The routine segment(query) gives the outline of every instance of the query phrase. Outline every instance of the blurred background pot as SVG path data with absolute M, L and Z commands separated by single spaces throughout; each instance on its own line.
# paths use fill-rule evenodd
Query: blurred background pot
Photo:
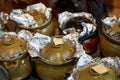
M 0 40 L 0 65 L 4 67 L 8 72 L 9 78 L 11 80 L 19 80 L 23 79 L 29 75 L 30 75 L 30 74 L 32 71 L 32 69 L 30 61 L 30 57 L 28 53 L 27 52 L 27 42 L 25 40 L 17 38 L 18 37 L 7 35 L 7 34 L 3 36 L 2 36 Z
M 113 29 L 115 30 L 110 32 L 112 33 L 108 34 L 106 29 L 104 28 L 108 26 L 106 24 L 103 28 L 103 32 L 101 36 L 100 37 L 100 51 L 103 56 L 113 56 L 111 57 L 115 56 L 119 56 L 120 58 L 120 40 L 119 39 L 115 39 L 115 36 L 110 36 L 110 34 L 116 33 L 114 32 L 120 31 L 120 28 L 116 29 Z M 120 27 L 120 26 L 116 24 L 120 24 L 120 23 L 115 23 L 113 24 L 111 25 L 113 26 L 115 26 L 118 27 L 116 26 Z M 116 37 L 117 38 L 120 36 Z M 118 33 L 118 35 L 119 35 L 119 34 Z M 113 39 L 113 37 L 114 37 L 114 38 Z
M 43 80 L 65 80 L 66 74 L 66 73 L 72 69 L 78 60 L 78 58 L 74 57 L 73 57 L 76 51 L 76 48 L 72 45 L 71 41 L 67 41 L 69 40 L 65 41 L 64 42 L 64 43 L 59 45 L 55 45 L 53 41 L 52 41 L 45 46 L 42 50 L 40 54 L 40 57 L 38 58 L 32 58 L 32 62 L 33 60 L 36 64 L 36 71 L 39 77 Z

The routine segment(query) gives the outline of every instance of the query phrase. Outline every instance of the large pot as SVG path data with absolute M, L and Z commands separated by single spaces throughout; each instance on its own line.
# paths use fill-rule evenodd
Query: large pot
M 56 20 L 54 19 L 52 19 L 52 15 L 50 15 L 49 19 L 46 19 L 45 13 L 44 15 L 42 12 L 35 11 L 37 10 L 33 10 L 28 12 L 33 16 L 35 20 L 38 24 L 38 26 L 33 28 L 33 27 L 26 26 L 18 24 L 17 24 L 16 28 L 16 32 L 21 31 L 19 30 L 25 29 L 31 31 L 33 33 L 34 33 L 38 32 L 46 35 L 53 36 L 55 33 L 55 27 L 56 29 L 58 25 Z
M 86 67 L 84 67 L 80 69 L 79 70 L 76 74 L 75 79 L 76 80 L 117 80 L 117 76 L 114 72 L 113 70 L 108 68 L 108 71 L 102 74 L 100 74 L 96 72 L 91 68 L 94 67 L 98 64 L 94 65 L 90 65 Z M 100 65 L 101 65 L 101 64 L 100 63 Z M 97 69 L 97 68 L 96 67 L 96 69 Z M 99 68 L 98 67 L 98 69 L 99 69 Z
M 32 58 L 32 59 L 36 64 L 36 70 L 39 77 L 43 80 L 64 80 L 66 76 L 66 73 L 72 69 L 76 63 L 78 59 L 79 58 L 73 57 L 74 53 L 75 55 L 76 49 L 74 45 L 72 45 L 71 41 L 66 40 L 68 41 L 63 41 L 63 44 L 57 45 L 55 45 L 53 41 L 52 41 L 45 46 L 42 50 L 39 55 L 41 56 L 38 58 Z
M 120 57 L 120 40 L 118 39 L 113 38 L 114 36 L 109 36 L 112 35 L 113 33 L 119 30 L 120 31 L 120 28 L 117 29 L 114 29 L 115 31 L 111 31 L 110 35 L 109 33 L 107 33 L 107 30 L 105 28 L 107 25 L 104 26 L 103 28 L 103 34 L 100 36 L 100 51 L 103 56 L 112 56 L 113 57 L 113 56 L 119 56 Z M 119 27 L 120 23 L 118 23 L 117 22 L 112 24 L 112 26 L 116 26 L 117 27 L 118 26 Z M 119 24 L 119 25 L 118 24 Z
M 19 80 L 23 79 L 29 75 L 30 75 L 30 74 L 32 71 L 32 69 L 30 61 L 30 57 L 28 53 L 27 52 L 27 42 L 25 40 L 21 39 L 18 38 L 18 37 L 7 35 L 9 34 L 4 34 L 6 35 L 1 36 L 0 43 L 0 65 L 2 66 L 8 71 L 9 77 L 10 80 L 16 80 L 20 79 Z

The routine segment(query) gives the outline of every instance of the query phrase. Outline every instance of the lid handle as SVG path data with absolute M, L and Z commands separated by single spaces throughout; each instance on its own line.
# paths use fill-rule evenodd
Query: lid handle
M 2 41 L 3 45 L 8 46 L 14 44 L 14 39 L 11 35 L 5 34 L 2 39 Z
M 53 47 L 59 48 L 57 47 L 62 47 L 64 43 L 62 39 L 63 38 L 53 38 L 53 44 L 54 42 Z
M 100 64 L 90 67 L 90 74 L 95 75 L 93 76 L 97 76 L 107 73 L 109 70 L 106 66 L 102 64 Z

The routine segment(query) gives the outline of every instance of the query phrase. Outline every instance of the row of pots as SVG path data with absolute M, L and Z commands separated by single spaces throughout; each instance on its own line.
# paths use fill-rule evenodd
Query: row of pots
M 15 80 L 22 79 L 28 76 L 32 71 L 32 65 L 31 60 L 36 63 L 36 70 L 40 78 L 42 78 L 42 80 L 51 80 L 49 79 L 58 80 L 63 80 L 67 71 L 73 68 L 79 58 L 72 58 L 74 54 L 76 51 L 70 44 L 66 44 L 68 43 L 68 41 L 64 42 L 65 43 L 59 46 L 54 46 L 53 42 L 52 42 L 45 47 L 45 53 L 43 50 L 43 54 L 42 57 L 44 58 L 38 57 L 36 57 L 31 59 L 30 56 L 27 51 L 27 42 L 21 39 L 20 40 L 8 35 L 2 35 L 0 41 L 1 49 L 0 47 L 1 62 L 0 64 L 5 67 L 5 68 L 8 71 L 10 80 Z M 84 35 L 85 33 L 85 36 L 79 37 L 78 42 L 83 45 L 84 49 L 85 49 L 86 53 L 90 53 L 97 49 L 97 45 L 99 41 L 98 27 L 97 27 L 96 23 L 94 23 L 94 19 L 92 17 L 92 20 L 88 18 L 84 15 L 84 17 L 80 16 L 74 16 L 74 18 L 70 18 L 64 25 L 62 24 L 61 23 L 60 28 L 63 32 L 62 31 L 62 35 L 67 35 L 67 34 L 71 33 L 71 31 L 68 33 L 64 33 L 64 30 L 66 30 L 74 26 L 76 31 L 79 33 L 80 33 L 85 30 Z M 119 56 L 119 41 L 114 41 L 105 31 L 103 27 L 103 35 L 100 36 L 100 49 L 104 56 Z M 15 30 L 17 32 L 18 32 L 23 29 L 29 30 L 30 31 L 35 34 L 37 32 L 41 33 L 46 35 L 53 36 L 55 31 L 55 27 L 56 23 L 58 26 L 58 23 L 54 22 L 52 19 L 52 15 L 50 15 L 50 18 L 44 23 L 43 24 L 36 28 L 27 28 L 18 24 Z M 87 30 L 88 29 L 83 27 L 85 27 L 84 22 L 87 23 L 89 23 L 95 24 L 96 29 L 91 33 L 88 36 Z M 37 14 L 33 16 L 37 16 L 37 18 L 39 18 L 38 14 L 37 13 L 33 11 L 34 15 L 35 13 Z M 6 31 L 5 27 L 4 29 L 1 29 Z M 73 16 L 74 15 L 70 13 L 70 15 L 71 15 Z M 63 20 L 61 17 L 60 18 L 63 22 Z M 81 13 L 84 14 L 88 14 L 86 13 Z M 42 18 L 42 20 L 45 18 L 39 17 Z M 64 58 L 66 58 L 67 57 L 66 61 Z M 63 14 L 67 13 L 65 12 L 66 13 L 61 13 Z M 67 16 L 69 14 L 68 12 Z M 75 23 L 73 24 L 70 23 Z M 52 60 L 51 62 L 49 61 Z M 59 51 L 59 55 L 58 53 Z M 62 26 L 64 27 L 61 27 Z M 79 26 L 81 27 L 78 27 Z M 106 47 L 107 46 L 109 47 Z M 55 50 L 57 51 L 54 51 Z M 113 55 L 114 54 L 116 55 Z

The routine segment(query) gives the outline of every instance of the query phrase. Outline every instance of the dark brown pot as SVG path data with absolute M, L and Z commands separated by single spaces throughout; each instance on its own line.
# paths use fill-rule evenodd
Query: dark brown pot
M 97 50 L 98 46 L 97 48 L 99 41 L 99 36 L 97 32 L 94 32 L 91 36 L 87 38 L 79 39 L 79 41 L 83 46 L 84 50 L 85 48 L 86 53 L 90 54 Z
M 88 34 L 87 35 L 88 29 L 86 29 L 86 31 L 85 35 L 81 37 L 81 35 L 78 41 L 81 45 L 82 44 L 87 54 L 88 53 L 89 54 L 95 52 L 93 51 L 97 50 L 97 46 L 99 42 L 98 28 L 97 24 L 96 26 L 96 30 L 92 32 L 91 32 Z M 84 27 L 86 27 L 81 24 L 83 22 L 87 23 L 96 24 L 93 20 L 92 22 L 90 19 L 89 19 L 83 16 L 81 17 L 82 16 L 78 16 L 76 17 L 71 18 L 68 20 L 69 21 L 62 25 L 64 26 L 63 29 L 64 27 L 63 31 L 65 29 L 74 27 L 76 30 L 76 32 L 81 33 L 83 30 Z

